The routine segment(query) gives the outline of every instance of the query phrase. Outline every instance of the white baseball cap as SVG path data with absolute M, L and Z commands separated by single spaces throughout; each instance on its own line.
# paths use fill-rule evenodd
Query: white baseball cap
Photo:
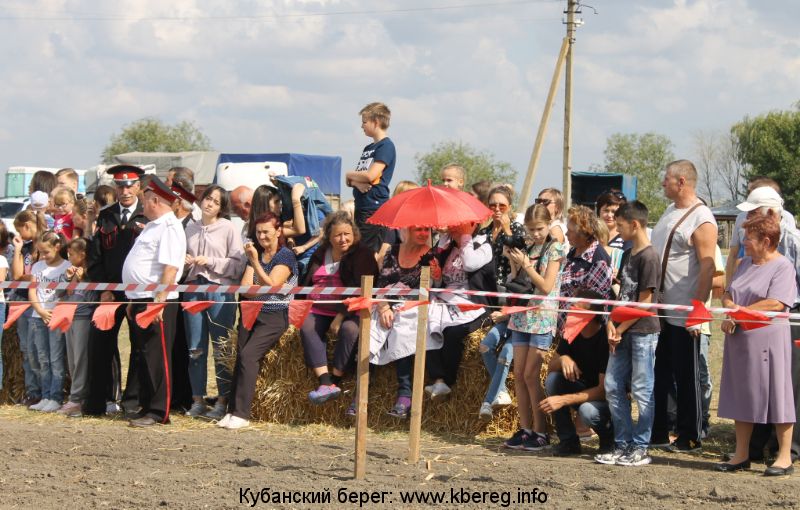
M 30 204 L 32 209 L 37 210 L 46 209 L 49 204 L 49 198 L 48 194 L 42 191 L 36 191 L 31 194 L 30 199 Z
M 738 204 L 737 208 L 742 211 L 751 211 L 761 207 L 778 208 L 782 209 L 784 201 L 776 190 L 768 186 L 762 186 L 751 191 L 747 197 L 745 202 Z

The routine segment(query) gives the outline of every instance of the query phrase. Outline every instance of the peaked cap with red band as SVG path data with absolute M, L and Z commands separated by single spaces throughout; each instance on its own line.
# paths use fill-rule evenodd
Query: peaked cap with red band
M 131 165 L 126 165 L 116 165 L 111 167 L 106 170 L 106 173 L 111 175 L 117 185 L 124 186 L 130 186 L 139 180 L 145 172 L 139 167 Z
M 171 190 L 175 193 L 182 199 L 187 201 L 193 204 L 198 201 L 197 197 L 192 193 L 176 182 L 172 181 Z
M 179 195 L 169 188 L 161 179 L 154 175 L 148 181 L 145 191 L 150 191 L 171 203 L 179 199 Z

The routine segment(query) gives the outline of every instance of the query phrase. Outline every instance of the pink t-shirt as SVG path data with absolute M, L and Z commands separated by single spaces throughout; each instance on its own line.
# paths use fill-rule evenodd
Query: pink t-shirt
M 312 276 L 312 286 L 335 287 L 342 287 L 344 286 L 339 273 L 339 262 L 333 262 L 330 250 L 328 250 L 325 255 L 324 264 L 321 264 Z M 338 315 L 334 305 L 330 304 L 314 304 L 311 309 L 311 312 L 318 315 L 331 316 Z M 308 299 L 315 300 L 321 300 L 336 299 L 336 296 L 332 296 L 321 294 L 310 294 Z

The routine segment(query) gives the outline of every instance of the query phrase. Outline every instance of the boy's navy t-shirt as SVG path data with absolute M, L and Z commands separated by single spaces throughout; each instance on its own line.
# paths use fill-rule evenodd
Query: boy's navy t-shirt
M 591 337 L 585 337 L 578 333 L 571 344 L 562 338 L 556 350 L 559 355 L 571 357 L 581 371 L 581 375 L 578 379 L 588 388 L 594 387 L 599 384 L 599 374 L 605 374 L 608 362 L 609 352 L 608 339 L 604 325 Z
M 356 211 L 366 211 L 371 212 L 376 210 L 389 199 L 390 195 L 389 185 L 395 168 L 396 158 L 396 150 L 392 141 L 387 137 L 367 145 L 364 149 L 356 167 L 355 171 L 367 171 L 373 162 L 380 161 L 386 165 L 377 184 L 373 184 L 368 193 L 362 193 L 357 189 L 353 188 L 355 207 Z

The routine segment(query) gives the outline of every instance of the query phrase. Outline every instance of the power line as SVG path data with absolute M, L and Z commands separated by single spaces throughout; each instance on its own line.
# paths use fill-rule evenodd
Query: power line
M 493 7 L 501 7 L 540 3 L 553 3 L 560 2 L 560 0 L 509 0 L 498 2 L 489 2 L 443 6 L 434 6 L 410 8 L 401 8 L 378 10 L 360 10 L 302 13 L 267 14 L 262 15 L 178 16 L 148 16 L 142 17 L 108 16 L 91 15 L 87 16 L 65 14 L 50 16 L 0 16 L 0 20 L 5 21 L 243 21 L 254 20 L 263 21 L 296 18 L 324 17 L 362 15 L 381 15 L 402 14 L 420 12 L 431 12 Z

